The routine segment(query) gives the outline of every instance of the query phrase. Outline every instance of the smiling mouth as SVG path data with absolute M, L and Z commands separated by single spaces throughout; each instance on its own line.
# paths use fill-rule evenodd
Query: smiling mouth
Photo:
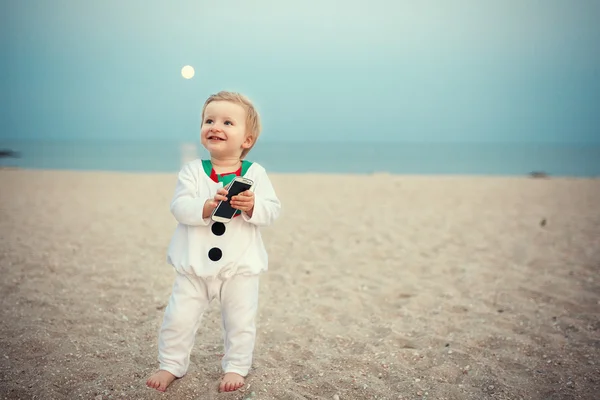
M 207 137 L 208 140 L 220 141 L 224 141 L 226 139 L 222 138 L 221 138 L 217 136 L 212 135 Z

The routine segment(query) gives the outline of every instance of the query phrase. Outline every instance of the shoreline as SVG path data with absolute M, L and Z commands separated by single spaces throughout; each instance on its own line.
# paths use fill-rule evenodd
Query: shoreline
M 447 174 L 417 173 L 397 173 L 380 171 L 360 173 L 350 172 L 346 173 L 328 172 L 283 172 L 267 171 L 270 176 L 292 176 L 303 177 L 307 176 L 340 177 L 366 177 L 370 176 L 377 177 L 425 178 L 444 179 L 468 178 L 481 179 L 517 179 L 524 178 L 532 180 L 600 180 L 600 175 L 553 175 L 549 173 L 535 171 L 525 174 L 487 174 L 481 173 L 463 174 L 445 173 Z M 32 171 L 66 173 L 94 173 L 119 176 L 122 175 L 142 175 L 146 176 L 155 175 L 166 176 L 177 175 L 180 170 L 175 170 L 170 172 L 160 171 L 110 170 L 112 169 L 82 169 L 60 168 L 39 168 L 12 166 L 0 166 L 0 171 Z

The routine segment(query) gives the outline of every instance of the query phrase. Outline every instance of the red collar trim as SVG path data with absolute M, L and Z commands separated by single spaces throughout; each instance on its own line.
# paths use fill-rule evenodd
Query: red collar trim
M 212 180 L 217 183 L 219 182 L 219 177 L 216 173 L 214 169 L 215 168 L 212 168 L 210 177 L 211 179 Z M 230 172 L 222 174 L 220 175 L 223 176 L 233 174 L 234 174 L 237 176 L 241 176 L 241 172 L 242 168 L 240 167 L 237 171 L 233 172 Z

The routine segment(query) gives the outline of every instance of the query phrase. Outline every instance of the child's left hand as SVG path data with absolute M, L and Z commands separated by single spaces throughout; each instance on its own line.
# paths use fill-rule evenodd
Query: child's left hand
M 246 214 L 251 214 L 254 207 L 254 193 L 250 190 L 246 190 L 248 191 L 243 192 L 238 195 L 231 198 L 230 203 L 232 207 L 239 210 L 248 213 Z

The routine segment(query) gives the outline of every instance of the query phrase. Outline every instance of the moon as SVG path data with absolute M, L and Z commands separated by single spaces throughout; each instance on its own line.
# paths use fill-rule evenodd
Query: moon
M 181 69 L 181 75 L 186 79 L 191 79 L 195 74 L 194 68 L 188 64 Z

